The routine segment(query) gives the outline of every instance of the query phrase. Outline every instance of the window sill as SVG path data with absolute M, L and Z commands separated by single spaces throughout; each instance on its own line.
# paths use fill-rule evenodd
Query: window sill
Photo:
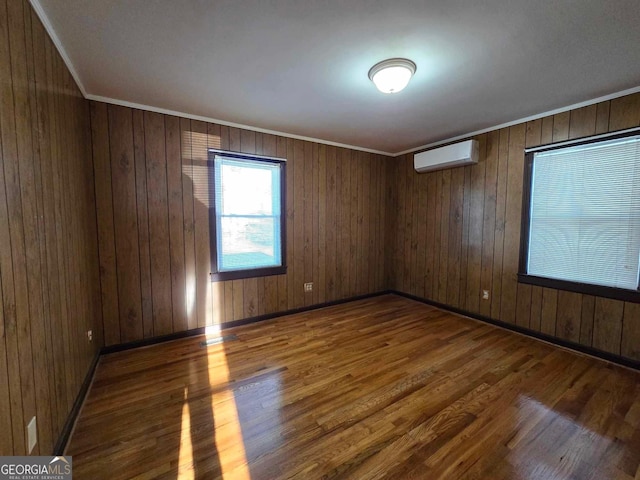
M 229 271 L 210 273 L 212 283 L 213 282 L 242 279 L 249 278 L 253 278 L 266 276 L 286 274 L 287 268 L 286 266 L 280 266 L 274 267 Z
M 634 303 L 640 303 L 640 291 L 636 291 L 610 287 L 574 282 L 535 276 L 519 273 L 518 276 L 518 283 L 521 283 L 562 290 L 614 299 Z

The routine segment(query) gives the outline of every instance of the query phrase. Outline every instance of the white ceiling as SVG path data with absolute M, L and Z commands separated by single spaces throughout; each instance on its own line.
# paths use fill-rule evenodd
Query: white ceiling
M 135 104 L 274 131 L 384 152 L 395 153 L 638 87 L 640 83 L 640 0 L 394 0 L 305 1 L 297 0 L 91 0 L 31 0 L 63 51 L 88 97 Z M 417 64 L 417 73 L 406 90 L 394 95 L 380 94 L 366 76 L 371 65 L 389 57 L 407 57 Z

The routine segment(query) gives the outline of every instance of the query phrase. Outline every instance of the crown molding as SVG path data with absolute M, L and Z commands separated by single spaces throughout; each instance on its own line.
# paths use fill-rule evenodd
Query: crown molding
M 195 115 L 183 112 L 160 108 L 138 103 L 89 94 L 84 96 L 89 100 L 92 100 L 132 108 L 168 115 L 176 116 L 211 123 L 237 128 L 246 129 L 261 133 L 270 134 L 295 139 L 314 142 L 337 147 L 346 148 L 369 153 L 383 155 L 393 157 L 392 153 L 359 146 L 341 143 L 319 138 L 311 137 L 257 127 L 199 115 Z
M 628 95 L 634 94 L 640 92 L 640 86 L 632 88 L 614 93 L 578 103 L 515 120 L 498 125 L 489 127 L 479 130 L 438 141 L 391 154 L 395 157 L 428 149 L 461 140 L 464 140 L 474 136 L 539 119 L 553 115 L 588 106 Z

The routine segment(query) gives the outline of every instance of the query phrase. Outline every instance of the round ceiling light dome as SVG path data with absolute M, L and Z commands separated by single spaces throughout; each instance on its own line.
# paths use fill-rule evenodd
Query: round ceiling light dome
M 406 87 L 416 70 L 416 64 L 410 60 L 401 58 L 394 58 L 382 61 L 373 66 L 369 71 L 368 75 L 371 80 L 382 93 L 397 93 Z

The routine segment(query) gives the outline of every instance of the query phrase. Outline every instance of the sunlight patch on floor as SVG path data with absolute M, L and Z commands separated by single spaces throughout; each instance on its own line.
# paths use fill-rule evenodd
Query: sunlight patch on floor
M 218 451 L 219 459 L 224 479 L 245 480 L 251 479 L 246 457 L 240 421 L 233 391 L 227 388 L 226 390 L 212 394 L 211 405 L 216 424 L 215 435 L 215 441 Z M 216 380 L 225 383 L 229 381 L 229 371 L 224 350 L 220 348 L 209 353 L 209 362 L 210 368 L 215 365 Z
M 191 438 L 191 426 L 189 406 L 187 399 L 187 387 L 184 390 L 184 401 L 182 411 L 180 445 L 178 463 L 178 478 L 182 480 L 194 480 L 193 448 Z

